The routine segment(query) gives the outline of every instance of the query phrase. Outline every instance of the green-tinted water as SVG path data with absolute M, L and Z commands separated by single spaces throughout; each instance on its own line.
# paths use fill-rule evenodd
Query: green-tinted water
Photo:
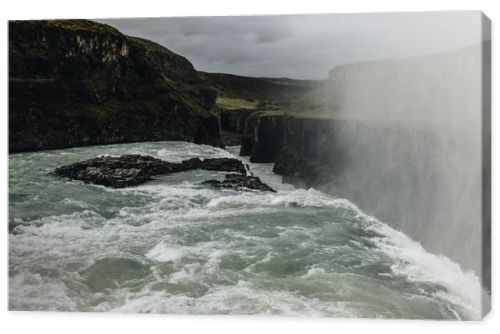
M 364 214 L 353 203 L 312 190 L 297 189 L 280 183 L 280 178 L 272 174 L 270 164 L 251 164 L 251 170 L 279 192 L 272 193 L 217 191 L 198 184 L 208 178 L 223 177 L 223 172 L 193 171 L 166 176 L 138 187 L 117 190 L 58 179 L 48 174 L 55 167 L 103 154 L 116 155 L 128 153 L 149 154 L 166 160 L 177 161 L 196 156 L 205 157 L 231 156 L 238 148 L 227 150 L 181 142 L 160 142 L 102 146 L 10 155 L 9 284 L 9 307 L 13 310 L 103 311 L 168 313 L 316 315 L 320 316 L 473 319 L 480 317 L 480 285 L 476 276 L 462 271 L 459 266 L 444 257 L 431 254 L 403 234 Z

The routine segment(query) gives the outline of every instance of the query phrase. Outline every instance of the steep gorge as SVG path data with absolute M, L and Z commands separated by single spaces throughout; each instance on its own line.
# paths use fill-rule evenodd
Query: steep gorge
M 480 159 L 486 159 L 480 141 L 482 128 L 476 112 L 480 106 L 481 54 L 474 48 L 448 54 L 423 58 L 353 64 L 332 70 L 325 82 L 270 78 L 249 78 L 228 74 L 197 72 L 188 60 L 151 41 L 124 35 L 109 26 L 82 20 L 60 21 L 18 21 L 9 23 L 9 151 L 14 152 L 102 144 L 143 141 L 180 140 L 217 146 L 241 143 L 241 155 L 251 155 L 251 162 L 274 162 L 274 172 L 283 175 L 283 181 L 307 188 L 312 187 L 351 200 L 367 212 L 412 236 L 433 252 L 447 255 L 468 269 L 475 269 L 488 287 L 488 273 L 481 273 L 490 255 L 480 253 L 481 236 L 490 233 L 471 221 L 480 221 L 489 193 L 481 194 L 481 185 L 487 184 L 489 170 L 481 171 Z M 443 242 L 443 236 L 452 241 Z
M 487 242 L 489 234 L 489 175 L 488 126 L 489 112 L 487 106 L 481 114 L 484 79 L 480 74 L 488 72 L 487 43 L 447 53 L 417 58 L 368 62 L 340 67 L 331 71 L 329 79 L 291 107 L 278 114 L 255 114 L 247 123 L 246 140 L 242 142 L 242 154 L 251 156 L 251 162 L 274 162 L 274 172 L 283 175 L 283 181 L 307 188 L 312 187 L 352 201 L 368 214 L 373 215 L 422 243 L 425 248 L 437 254 L 443 254 L 479 275 L 487 291 L 490 284 L 488 266 L 490 255 Z

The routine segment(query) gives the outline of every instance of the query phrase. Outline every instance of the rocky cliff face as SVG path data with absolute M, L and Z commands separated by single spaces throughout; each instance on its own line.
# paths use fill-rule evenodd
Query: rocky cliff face
M 241 145 L 241 144 L 245 130 L 247 119 L 256 111 L 251 109 L 241 109 L 231 110 L 219 108 L 220 121 L 221 129 L 221 139 L 224 145 L 230 146 Z
M 245 129 L 247 118 L 255 111 L 250 109 L 244 109 L 230 110 L 220 109 L 220 115 L 221 129 L 228 132 L 235 133 L 244 133 Z
M 335 177 L 335 171 L 341 169 L 346 161 L 345 153 L 340 141 L 336 139 L 338 135 L 336 129 L 343 123 L 330 119 L 289 117 L 285 116 L 268 116 L 262 115 L 250 119 L 246 125 L 245 139 L 242 144 L 240 155 L 250 155 L 251 162 L 275 163 L 273 171 L 283 176 L 283 182 L 307 188 L 311 187 L 320 188 L 331 183 Z
M 183 140 L 220 146 L 219 124 L 215 108 L 216 92 L 208 87 L 188 60 L 151 41 L 124 35 L 112 27 L 85 20 L 65 20 L 61 21 L 14 21 L 9 23 L 9 148 L 10 152 L 124 142 L 164 140 Z

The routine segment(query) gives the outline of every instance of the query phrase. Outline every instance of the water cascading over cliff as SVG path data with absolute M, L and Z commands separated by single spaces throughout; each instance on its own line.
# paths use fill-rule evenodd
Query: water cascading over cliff
M 483 273 L 482 233 L 489 233 L 483 230 L 482 219 L 484 207 L 482 185 L 489 172 L 483 173 L 483 135 L 482 98 L 482 82 L 483 46 L 479 44 L 458 51 L 410 59 L 375 61 L 338 67 L 332 70 L 328 82 L 323 88 L 322 108 L 334 112 L 336 140 L 332 145 L 336 152 L 342 152 L 343 167 L 329 187 L 329 192 L 352 200 L 364 210 L 411 236 L 432 252 L 446 255 L 483 278 L 483 283 L 488 286 L 487 274 Z

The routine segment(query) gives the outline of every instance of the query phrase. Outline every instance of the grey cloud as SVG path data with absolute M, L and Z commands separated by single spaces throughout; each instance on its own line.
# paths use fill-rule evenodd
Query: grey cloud
M 430 12 L 425 13 L 371 14 L 337 14 L 274 16 L 210 17 L 116 19 L 95 20 L 112 25 L 124 33 L 150 39 L 188 58 L 198 70 L 256 76 L 324 79 L 332 67 L 348 63 L 376 59 L 415 56 L 447 51 L 467 46 L 480 41 L 478 21 L 479 12 Z

